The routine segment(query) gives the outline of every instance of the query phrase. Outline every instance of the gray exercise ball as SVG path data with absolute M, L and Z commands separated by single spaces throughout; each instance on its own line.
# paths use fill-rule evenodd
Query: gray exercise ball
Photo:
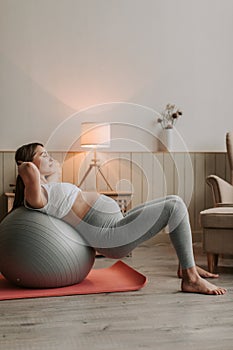
M 5 217 L 0 224 L 0 271 L 6 279 L 20 286 L 32 288 L 46 288 L 61 287 L 79 283 L 85 278 L 93 266 L 95 258 L 95 250 L 87 246 L 84 240 L 74 228 L 61 220 L 39 212 L 20 207 L 14 210 Z

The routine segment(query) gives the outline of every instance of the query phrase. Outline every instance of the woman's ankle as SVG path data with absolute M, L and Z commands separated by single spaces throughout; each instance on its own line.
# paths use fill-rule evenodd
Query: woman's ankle
M 197 271 L 196 266 L 194 266 L 186 269 L 182 269 L 182 279 L 185 280 L 191 281 L 193 282 L 197 281 L 200 277 Z

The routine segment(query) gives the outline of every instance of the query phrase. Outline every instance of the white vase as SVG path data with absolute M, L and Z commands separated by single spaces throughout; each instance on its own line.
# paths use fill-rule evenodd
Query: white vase
M 167 150 L 168 151 L 172 151 L 173 149 L 173 129 L 171 128 L 166 128 L 168 129 L 163 129 L 163 142 L 164 146 Z

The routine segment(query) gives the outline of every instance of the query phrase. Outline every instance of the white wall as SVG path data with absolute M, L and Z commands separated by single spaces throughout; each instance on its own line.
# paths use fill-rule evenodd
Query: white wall
M 233 129 L 232 117 L 233 105 L 233 65 L 233 0 L 227 0 L 19 0 L 0 0 L 0 97 L 1 115 L 0 150 L 14 149 L 23 143 L 38 140 L 49 144 L 56 149 L 70 146 L 79 132 L 79 124 L 81 120 L 109 120 L 115 123 L 129 123 L 136 127 L 113 129 L 115 138 L 122 137 L 131 141 L 129 148 L 136 148 L 136 140 L 142 148 L 155 149 L 153 138 L 148 132 L 156 135 L 159 130 L 155 111 L 161 111 L 168 102 L 173 102 L 182 109 L 184 114 L 177 124 L 178 131 L 190 151 L 221 151 L 225 149 L 224 138 L 226 131 Z M 142 134 L 139 128 L 146 128 L 147 132 Z

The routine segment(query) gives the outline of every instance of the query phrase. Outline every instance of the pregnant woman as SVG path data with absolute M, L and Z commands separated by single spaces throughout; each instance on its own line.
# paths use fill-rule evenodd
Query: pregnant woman
M 154 236 L 168 225 L 170 238 L 178 257 L 181 268 L 179 274 L 182 279 L 181 286 L 181 291 L 215 295 L 221 295 L 226 293 L 226 289 L 217 287 L 202 277 L 218 277 L 195 265 L 192 246 L 192 238 L 187 209 L 181 198 L 177 196 L 169 196 L 145 203 L 129 211 L 123 216 L 116 202 L 110 198 L 95 192 L 85 192 L 73 184 L 59 181 L 59 165 L 47 152 L 42 143 L 31 143 L 22 146 L 16 151 L 15 158 L 18 168 L 15 198 L 13 210 L 22 205 L 32 210 L 37 210 L 60 219 L 74 227 L 85 240 L 88 245 L 94 248 L 100 253 L 110 258 L 121 258 L 125 256 L 140 244 Z

